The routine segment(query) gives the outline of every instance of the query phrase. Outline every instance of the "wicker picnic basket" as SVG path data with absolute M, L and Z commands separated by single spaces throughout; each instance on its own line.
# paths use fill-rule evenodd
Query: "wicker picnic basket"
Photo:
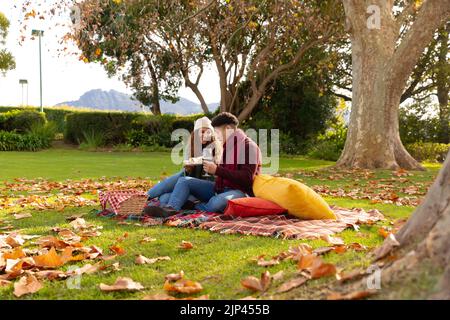
M 109 191 L 107 192 L 100 192 L 99 197 L 101 205 L 103 210 L 108 210 L 113 212 L 118 215 L 129 215 L 131 214 L 140 215 L 146 205 L 148 196 L 144 192 L 136 191 Z

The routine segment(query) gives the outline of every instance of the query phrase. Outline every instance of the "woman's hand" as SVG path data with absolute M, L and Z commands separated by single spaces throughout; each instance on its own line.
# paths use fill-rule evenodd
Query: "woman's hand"
M 185 165 L 184 167 L 186 172 L 189 174 L 191 174 L 193 171 L 193 166 L 191 165 Z
M 215 175 L 217 167 L 217 166 L 214 162 L 208 161 L 203 161 L 203 168 L 205 172 L 211 175 Z

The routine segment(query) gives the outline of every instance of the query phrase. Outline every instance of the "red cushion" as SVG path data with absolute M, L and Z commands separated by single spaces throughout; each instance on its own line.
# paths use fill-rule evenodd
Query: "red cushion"
M 273 215 L 285 213 L 287 210 L 272 202 L 264 199 L 253 197 L 246 197 L 237 199 L 229 200 L 226 208 L 224 214 L 227 215 L 237 216 L 244 217 L 256 216 L 267 215 Z

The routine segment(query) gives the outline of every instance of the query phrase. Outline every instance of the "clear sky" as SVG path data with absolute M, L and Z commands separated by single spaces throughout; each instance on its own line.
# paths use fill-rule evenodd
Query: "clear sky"
M 30 22 L 25 35 L 29 36 L 32 28 L 41 29 L 45 32 L 42 43 L 43 47 L 43 104 L 51 106 L 60 102 L 71 100 L 77 100 L 82 94 L 91 89 L 116 90 L 127 93 L 132 93 L 118 78 L 108 78 L 102 66 L 95 64 L 87 64 L 79 60 L 77 56 L 67 55 L 61 56 L 56 51 L 65 45 L 59 44 L 60 39 L 68 30 L 61 27 L 55 27 L 56 23 L 60 22 L 54 18 L 45 20 L 35 19 Z M 14 55 L 16 62 L 16 69 L 9 72 L 4 76 L 0 74 L 0 105 L 20 105 L 22 100 L 22 93 L 19 79 L 27 79 L 29 83 L 29 105 L 39 105 L 39 57 L 38 40 L 27 39 L 23 44 L 19 46 L 19 39 L 22 34 L 19 29 L 21 25 L 19 21 L 23 16 L 20 0 L 0 0 L 0 11 L 4 13 L 11 23 L 6 44 L 7 49 Z M 220 96 L 217 79 L 216 71 L 209 68 L 204 74 L 200 84 L 200 88 L 205 97 L 207 103 L 219 102 Z M 179 92 L 180 96 L 197 103 L 199 101 L 189 89 L 182 87 Z M 32 0 L 33 5 L 38 9 L 48 6 L 45 0 Z M 61 18 L 67 23 L 69 18 Z M 15 3 L 18 7 L 14 8 Z

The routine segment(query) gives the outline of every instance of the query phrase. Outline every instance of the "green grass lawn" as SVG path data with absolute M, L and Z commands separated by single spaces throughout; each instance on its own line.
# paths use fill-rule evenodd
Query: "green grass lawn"
M 208 294 L 211 299 L 237 299 L 248 296 L 251 292 L 241 287 L 240 280 L 249 275 L 259 276 L 266 268 L 258 266 L 252 259 L 263 254 L 269 257 L 302 243 L 307 243 L 314 247 L 327 246 L 326 242 L 319 240 L 285 240 L 262 237 L 217 234 L 208 231 L 166 227 L 146 227 L 133 224 L 123 225 L 113 220 L 89 214 L 92 207 L 73 208 L 68 206 L 63 212 L 51 210 L 40 211 L 16 208 L 0 211 L 0 224 L 9 224 L 24 234 L 48 235 L 53 234 L 50 228 L 67 226 L 66 217 L 75 214 L 87 214 L 83 217 L 90 223 L 103 226 L 102 235 L 88 239 L 86 244 L 99 246 L 107 253 L 108 247 L 116 243 L 118 238 L 128 232 L 128 236 L 119 245 L 126 249 L 126 254 L 117 258 L 114 262 L 119 262 L 121 270 L 105 274 L 101 272 L 82 276 L 80 289 L 68 290 L 65 280 L 44 282 L 44 288 L 34 294 L 24 296 L 20 299 L 139 299 L 148 294 L 163 293 L 164 275 L 184 270 L 187 279 L 201 282 L 204 288 L 202 294 Z M 88 152 L 73 150 L 53 149 L 34 153 L 20 152 L 0 152 L 0 176 L 2 181 L 11 181 L 15 178 L 35 179 L 40 177 L 56 181 L 106 177 L 113 180 L 120 177 L 124 179 L 140 177 L 155 181 L 162 175 L 174 173 L 179 167 L 172 164 L 168 153 Z M 302 157 L 290 157 L 280 159 L 281 174 L 296 178 L 310 186 L 326 186 L 332 190 L 341 189 L 349 191 L 358 187 L 361 193 L 373 188 L 393 190 L 403 197 L 404 186 L 411 184 L 425 188 L 439 171 L 439 165 L 425 164 L 428 170 L 424 172 L 415 172 L 401 180 L 384 181 L 393 178 L 391 171 L 377 171 L 368 175 L 352 172 L 339 172 L 327 168 L 332 162 L 313 160 Z M 379 226 L 389 226 L 392 221 L 409 216 L 415 207 L 370 201 L 371 199 L 329 196 L 325 192 L 324 197 L 331 204 L 351 208 L 378 209 L 386 216 L 387 220 L 371 226 L 362 226 L 359 231 L 348 229 L 338 235 L 347 243 L 358 242 L 372 249 L 384 240 L 378 233 Z M 334 283 L 335 279 L 327 278 L 311 281 L 299 288 L 282 295 L 275 294 L 276 287 L 296 274 L 296 265 L 288 260 L 267 269 L 273 274 L 280 270 L 284 271 L 283 279 L 276 283 L 263 295 L 252 294 L 254 297 L 271 298 L 324 298 L 323 288 Z M 367 267 L 371 262 L 367 252 L 356 252 L 350 250 L 342 254 L 329 253 L 324 256 L 326 260 L 348 270 Z M 119 275 L 129 277 L 145 286 L 145 290 L 133 293 L 104 293 L 98 287 L 99 283 L 112 284 Z M 137 265 L 133 262 L 138 254 L 148 257 L 169 256 L 171 261 L 162 261 L 152 265 Z M 0 287 L 0 299 L 15 299 L 12 285 Z M 10 213 L 23 211 L 32 212 L 33 217 L 15 221 Z M 0 197 L 16 197 L 18 193 L 12 192 L 0 181 Z M 182 240 L 193 242 L 194 248 L 188 251 L 177 248 Z M 144 237 L 156 238 L 155 242 L 140 243 Z M 84 261 L 77 264 L 81 266 L 91 261 Z M 61 268 L 67 269 L 72 263 Z M 22 192 L 25 196 L 31 192 Z M 91 194 L 85 197 L 96 197 Z

